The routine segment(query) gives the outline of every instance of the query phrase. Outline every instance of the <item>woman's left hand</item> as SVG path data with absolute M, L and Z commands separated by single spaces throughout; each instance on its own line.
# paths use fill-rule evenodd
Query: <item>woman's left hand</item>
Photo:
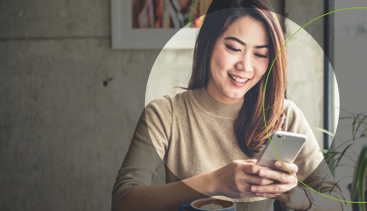
M 292 174 L 296 175 L 298 171 L 298 166 L 294 164 L 288 163 L 284 163 L 287 167 L 292 173 L 291 175 L 279 160 L 274 165 L 282 171 L 266 170 L 260 170 L 259 176 L 277 181 L 279 181 L 275 183 L 270 185 L 266 185 L 262 186 L 254 185 L 251 188 L 252 191 L 256 193 L 257 196 L 265 198 L 272 198 L 280 201 L 283 208 L 287 209 L 306 210 L 310 205 L 307 197 L 304 191 L 300 188 L 296 187 L 298 181 Z

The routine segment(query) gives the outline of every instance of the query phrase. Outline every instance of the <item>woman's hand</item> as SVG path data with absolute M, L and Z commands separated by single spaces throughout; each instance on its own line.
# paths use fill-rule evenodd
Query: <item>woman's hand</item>
M 268 170 L 262 170 L 259 172 L 259 176 L 263 178 L 267 178 L 272 180 L 277 181 L 277 182 L 273 184 L 260 186 L 254 185 L 250 189 L 258 196 L 266 198 L 272 198 L 286 192 L 290 190 L 297 185 L 297 179 L 291 174 L 288 171 L 283 165 L 280 161 L 276 161 L 274 165 L 282 171 Z M 286 163 L 285 163 L 289 170 L 295 175 L 298 171 L 298 166 L 294 164 Z
M 260 171 L 268 171 L 271 169 L 263 166 L 256 165 L 256 160 L 236 160 L 221 168 L 215 171 L 211 172 L 212 183 L 213 185 L 212 195 L 223 195 L 232 198 L 245 198 L 256 197 L 255 193 L 251 191 L 251 185 L 260 185 L 263 187 L 274 183 L 274 180 L 268 178 L 262 177 L 258 175 Z
M 298 182 L 298 181 L 292 174 L 296 175 L 298 171 L 298 166 L 294 164 L 286 163 L 285 164 L 292 173 L 291 175 L 279 160 L 274 165 L 282 171 L 266 170 L 262 170 L 259 174 L 260 177 L 266 178 L 277 181 L 276 183 L 268 185 L 261 186 L 253 185 L 250 189 L 258 196 L 266 198 L 273 198 L 280 201 L 283 208 L 288 209 L 301 210 L 305 210 L 311 205 L 303 189 L 296 187 Z

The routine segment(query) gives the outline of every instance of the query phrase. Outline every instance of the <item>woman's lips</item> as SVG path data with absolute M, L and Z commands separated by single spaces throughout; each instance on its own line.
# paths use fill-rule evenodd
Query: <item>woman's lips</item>
M 238 87 L 243 87 L 248 83 L 250 79 L 240 79 L 239 77 L 230 75 L 229 73 L 228 75 L 229 77 L 232 82 Z M 240 81 L 245 81 L 243 82 L 238 82 Z M 237 79 L 237 80 L 235 79 L 236 77 Z
M 232 75 L 228 73 L 229 77 L 235 81 L 239 83 L 244 83 L 248 81 L 250 79 L 241 77 L 234 75 Z

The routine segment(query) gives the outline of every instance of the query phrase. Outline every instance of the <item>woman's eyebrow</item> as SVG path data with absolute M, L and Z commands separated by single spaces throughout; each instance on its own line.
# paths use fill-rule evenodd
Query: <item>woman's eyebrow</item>
M 246 43 L 243 41 L 235 37 L 227 37 L 223 40 L 232 40 L 236 41 L 242 45 L 246 46 Z M 269 46 L 270 45 L 267 44 L 263 45 L 256 46 L 254 47 L 258 49 L 265 48 L 269 48 Z
M 225 40 L 232 40 L 236 41 L 245 46 L 246 46 L 246 43 L 235 37 L 226 37 Z

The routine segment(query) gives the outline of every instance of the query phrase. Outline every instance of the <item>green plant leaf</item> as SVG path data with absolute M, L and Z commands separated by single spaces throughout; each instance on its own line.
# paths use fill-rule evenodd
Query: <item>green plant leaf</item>
M 367 164 L 367 160 L 366 153 L 362 158 L 363 160 L 360 166 L 357 167 L 361 169 L 358 180 L 359 178 L 358 192 L 359 197 L 358 197 L 361 202 L 364 202 L 365 198 L 366 184 Z M 366 205 L 364 204 L 360 204 L 360 210 L 362 211 L 366 211 Z M 367 149 L 367 146 L 365 146 L 366 147 Z
M 344 149 L 342 153 L 339 154 L 339 153 L 337 153 L 332 156 L 326 158 L 325 161 L 328 162 L 328 166 L 330 167 L 331 166 L 336 162 L 335 167 L 334 167 L 335 169 L 338 165 L 340 161 L 344 156 L 349 158 L 354 162 L 355 162 L 351 157 L 346 154 L 346 152 L 350 146 L 351 146 L 355 143 L 352 143 L 350 144 Z M 329 160 L 331 159 L 337 155 L 338 155 L 339 155 L 337 158 L 333 160 L 330 163 Z
M 352 133 L 353 141 L 355 138 L 355 125 L 357 120 L 356 119 L 356 118 L 353 119 L 352 128 Z
M 337 152 L 328 152 L 324 157 L 325 161 L 327 162 L 331 161 L 329 160 L 333 158 L 337 155 L 341 153 Z
M 351 144 L 349 144 L 343 151 L 340 155 L 337 162 L 335 166 L 338 166 L 339 163 L 341 159 L 342 159 L 346 152 L 349 148 L 349 147 L 353 145 L 353 143 Z
M 327 155 L 329 151 L 329 150 L 322 149 L 321 152 L 325 155 Z
M 361 150 L 360 154 L 355 167 L 353 181 L 351 187 L 351 196 L 352 200 L 356 201 L 357 199 L 357 189 L 358 181 L 359 183 L 358 177 L 360 173 L 363 160 L 363 159 L 365 156 L 367 149 L 367 148 L 365 145 Z
M 330 190 L 329 191 L 330 194 L 337 185 L 338 185 L 341 180 L 351 177 L 352 176 L 347 176 L 345 177 L 344 177 L 340 179 L 335 183 L 334 184 Z
M 316 127 L 311 127 L 311 128 L 319 131 L 325 133 L 334 138 L 334 134 L 329 131 L 326 130 L 322 128 Z
M 367 146 L 363 146 L 357 161 L 354 174 L 354 178 L 351 187 L 351 196 L 353 201 L 355 201 L 364 202 L 365 198 L 366 182 L 367 168 L 367 156 L 366 158 L 367 152 Z M 360 210 L 362 211 L 366 211 L 366 204 L 362 203 L 358 204 Z
M 358 119 L 360 115 L 361 115 L 363 114 L 359 114 L 358 113 L 357 118 L 359 121 L 359 122 L 355 131 L 355 133 L 354 138 L 356 136 L 359 129 L 361 125 L 364 121 L 366 118 L 366 116 L 365 116 L 360 120 Z

